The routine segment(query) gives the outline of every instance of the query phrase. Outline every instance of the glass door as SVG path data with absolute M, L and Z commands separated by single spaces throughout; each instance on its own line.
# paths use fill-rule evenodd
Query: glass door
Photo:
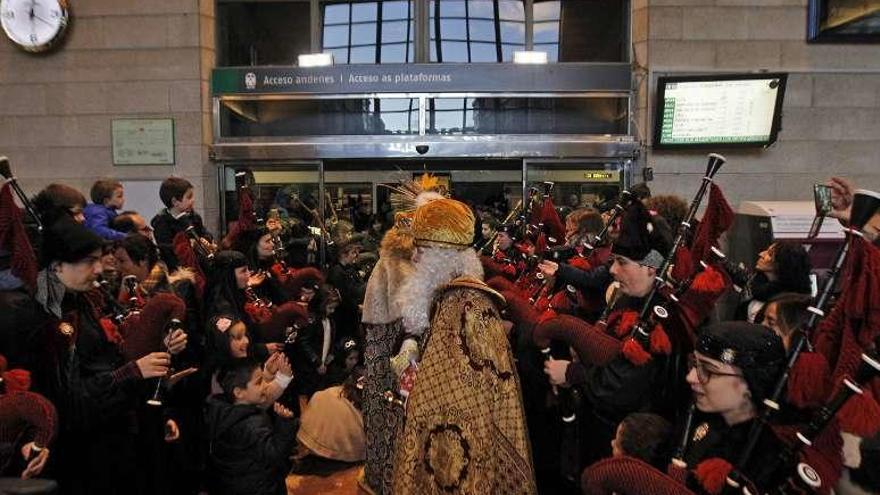
M 254 202 L 254 209 L 258 221 L 273 217 L 280 218 L 286 227 L 304 248 L 296 250 L 292 260 L 295 265 L 323 265 L 329 238 L 325 212 L 325 198 L 322 194 L 321 162 L 317 161 L 281 163 L 229 163 L 224 166 L 222 180 L 222 216 L 224 232 L 230 232 L 239 218 L 239 195 L 236 189 L 236 172 L 245 171 L 251 176 L 250 185 Z

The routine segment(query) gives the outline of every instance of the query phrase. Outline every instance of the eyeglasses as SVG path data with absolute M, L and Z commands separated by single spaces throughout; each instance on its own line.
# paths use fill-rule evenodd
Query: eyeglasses
M 727 373 L 715 371 L 706 368 L 705 363 L 697 358 L 693 353 L 688 356 L 688 369 L 692 368 L 696 370 L 696 374 L 699 382 L 704 385 L 708 383 L 714 376 L 728 376 L 741 377 L 744 375 L 737 373 Z

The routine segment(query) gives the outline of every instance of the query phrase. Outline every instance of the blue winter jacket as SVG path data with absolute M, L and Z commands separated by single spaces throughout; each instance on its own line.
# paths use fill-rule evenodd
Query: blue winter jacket
M 110 228 L 110 222 L 118 215 L 115 209 L 107 206 L 90 203 L 84 208 L 85 224 L 86 227 L 101 237 L 108 240 L 118 240 L 125 237 L 126 233 L 114 230 Z

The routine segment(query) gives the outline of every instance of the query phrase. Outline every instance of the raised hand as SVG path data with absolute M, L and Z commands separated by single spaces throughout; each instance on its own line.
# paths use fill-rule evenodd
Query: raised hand
M 838 177 L 832 177 L 827 184 L 831 189 L 831 195 L 832 211 L 829 216 L 836 218 L 845 222 L 849 221 L 851 207 L 853 202 L 854 190 L 853 185 L 846 179 Z
M 294 413 L 289 409 L 277 402 L 274 402 L 273 408 L 276 414 L 280 417 L 286 419 L 291 419 L 294 417 Z

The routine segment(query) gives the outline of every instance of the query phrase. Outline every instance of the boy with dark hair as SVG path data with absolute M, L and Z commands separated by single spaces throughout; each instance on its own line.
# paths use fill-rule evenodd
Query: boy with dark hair
M 110 226 L 111 222 L 117 215 L 117 210 L 122 208 L 124 204 L 124 192 L 122 184 L 118 181 L 111 179 L 99 179 L 93 185 L 90 191 L 92 203 L 86 206 L 84 211 L 86 227 L 105 239 L 115 241 L 125 237 L 125 233 L 114 230 Z
M 173 248 L 173 241 L 176 235 L 192 226 L 199 237 L 210 240 L 211 236 L 205 229 L 202 219 L 193 209 L 194 199 L 194 188 L 188 180 L 178 177 L 169 177 L 161 183 L 159 194 L 162 201 L 166 207 L 150 220 L 154 231 L 155 240 L 160 249 L 162 259 L 168 266 L 169 270 L 177 269 L 178 261 Z
M 278 403 L 274 404 L 275 419 L 258 406 L 264 401 L 263 375 L 260 363 L 247 359 L 242 359 L 221 370 L 218 377 L 223 393 L 210 397 L 207 402 L 206 421 L 208 427 L 210 484 L 211 493 L 223 495 L 282 495 L 287 493 L 285 479 L 290 467 L 288 459 L 292 452 L 295 442 L 295 425 L 292 412 Z
M 631 413 L 624 418 L 618 426 L 615 437 L 611 442 L 612 456 L 626 455 L 640 459 L 660 469 L 665 469 L 665 458 L 667 452 L 671 426 L 668 421 L 656 414 L 648 413 Z

